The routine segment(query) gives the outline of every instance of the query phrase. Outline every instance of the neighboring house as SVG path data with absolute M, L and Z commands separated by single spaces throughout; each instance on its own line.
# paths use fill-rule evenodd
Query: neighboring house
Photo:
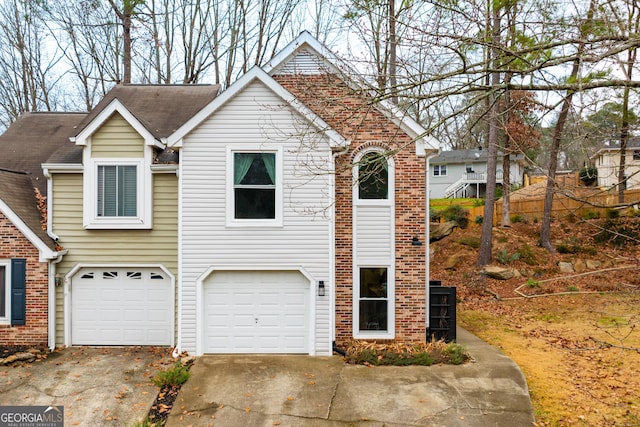
M 78 114 L 28 113 L 18 119 L 0 138 L 0 346 L 38 347 L 54 347 L 54 336 L 50 328 L 53 324 L 53 301 L 55 265 L 64 253 L 47 234 L 42 225 L 43 220 L 36 191 L 45 197 L 47 193 L 46 182 L 40 164 L 66 140 L 83 116 Z
M 50 233 L 67 253 L 56 266 L 55 316 L 51 316 L 57 345 L 167 345 L 193 353 L 276 353 L 331 354 L 334 342 L 341 346 L 351 339 L 425 341 L 428 324 L 428 278 L 426 169 L 430 158 L 437 153 L 434 142 L 422 137 L 424 129 L 389 106 L 371 103 L 365 91 L 343 73 L 347 67 L 307 33 L 303 33 L 266 66 L 254 68 L 219 95 L 217 86 L 153 86 L 117 85 L 79 124 L 68 141 L 42 166 L 49 179 L 48 220 Z
M 598 177 L 598 186 L 608 188 L 616 187 L 618 183 L 618 175 L 620 164 L 620 156 L 621 152 L 619 142 L 602 147 L 591 159 L 597 170 Z M 625 172 L 626 182 L 625 189 L 640 188 L 640 137 L 633 137 L 628 140 L 625 158 Z
M 464 198 L 483 197 L 486 191 L 487 175 L 487 151 L 480 149 L 443 151 L 431 161 L 429 194 L 430 198 Z M 511 155 L 510 162 L 510 185 L 523 185 L 524 174 L 526 165 L 524 155 Z M 496 176 L 496 183 L 501 185 L 503 181 L 502 159 L 499 155 Z

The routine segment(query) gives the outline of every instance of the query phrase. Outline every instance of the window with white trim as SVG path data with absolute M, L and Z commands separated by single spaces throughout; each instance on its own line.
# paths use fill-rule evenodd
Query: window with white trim
M 388 269 L 385 267 L 361 267 L 359 272 L 358 301 L 358 333 L 379 332 L 388 332 L 389 324 L 389 308 Z
M 282 150 L 229 149 L 228 154 L 228 162 L 230 166 L 227 177 L 228 189 L 227 224 L 233 226 L 280 226 L 282 222 Z
M 433 176 L 446 176 L 447 174 L 447 169 L 446 165 L 433 165 Z
M 9 264 L 0 261 L 0 323 L 4 324 L 9 323 L 10 311 L 10 279 L 8 275 L 9 269 Z
M 364 154 L 359 162 L 358 173 L 358 198 L 362 200 L 387 200 L 389 197 L 389 166 L 387 160 L 383 154 L 377 151 L 371 151 Z
M 234 219 L 275 219 L 276 209 L 276 178 L 275 153 L 269 152 L 258 153 L 240 152 L 235 152 L 233 156 L 234 164 Z
M 96 208 L 98 217 L 137 217 L 137 194 L 138 190 L 137 177 L 137 165 L 98 165 L 97 176 L 97 204 Z
M 632 160 L 636 161 L 639 160 L 640 160 L 640 150 L 634 150 L 632 156 Z
M 91 159 L 89 167 L 85 169 L 84 177 L 85 181 L 84 188 L 84 227 L 90 229 L 150 229 L 152 220 L 151 215 L 152 192 L 151 187 L 151 172 L 143 159 L 108 159 Z

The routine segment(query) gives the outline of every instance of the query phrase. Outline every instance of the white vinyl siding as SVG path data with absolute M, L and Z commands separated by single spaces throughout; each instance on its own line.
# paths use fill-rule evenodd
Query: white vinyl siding
M 323 280 L 327 287 L 327 296 L 315 298 L 316 324 L 315 347 L 308 350 L 314 354 L 331 354 L 330 305 L 333 273 L 331 213 L 331 174 L 327 173 L 332 163 L 332 154 L 327 140 L 291 109 L 267 87 L 261 83 L 252 83 L 223 106 L 183 139 L 181 158 L 182 196 L 182 298 L 182 349 L 192 352 L 196 351 L 196 297 L 199 279 L 212 267 L 234 266 L 243 269 L 280 268 L 303 268 L 315 282 Z M 229 171 L 227 151 L 235 148 L 246 149 L 247 145 L 265 150 L 282 150 L 283 175 L 282 180 L 282 226 L 244 227 L 240 226 L 228 227 L 226 223 L 229 196 L 227 192 Z
M 292 74 L 297 75 L 312 75 L 323 74 L 327 72 L 327 68 L 318 56 L 305 50 L 302 50 L 297 53 L 295 57 L 285 63 L 275 74 L 282 75 Z

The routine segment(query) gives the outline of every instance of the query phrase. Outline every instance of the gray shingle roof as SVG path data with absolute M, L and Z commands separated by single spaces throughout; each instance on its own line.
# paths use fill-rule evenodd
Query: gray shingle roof
M 185 123 L 216 97 L 220 89 L 220 85 L 129 85 L 119 84 L 109 91 L 105 96 L 78 126 L 78 133 L 82 130 L 107 106 L 115 99 L 119 100 L 156 139 L 167 137 Z
M 69 141 L 69 137 L 75 134 L 75 128 L 85 116 L 85 113 L 23 113 L 0 137 L 0 167 L 8 170 L 25 172 L 29 173 L 34 185 L 45 196 L 47 189 L 46 180 L 42 174 L 41 164 L 47 161 L 52 154 L 62 146 L 71 146 L 75 145 Z
M 468 149 L 464 150 L 441 151 L 439 155 L 435 157 L 430 162 L 436 164 L 451 163 L 461 163 L 483 161 L 487 160 L 487 150 Z
M 42 242 L 50 248 L 55 251 L 55 243 L 42 228 L 41 223 L 42 218 L 40 212 L 37 207 L 37 201 L 34 188 L 31 181 L 29 174 L 22 172 L 18 172 L 5 169 L 0 169 L 0 199 L 4 201 L 9 207 L 25 224 Z

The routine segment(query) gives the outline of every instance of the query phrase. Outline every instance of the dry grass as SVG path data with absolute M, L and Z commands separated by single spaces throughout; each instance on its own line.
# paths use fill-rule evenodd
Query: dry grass
M 640 377 L 637 373 L 640 363 L 640 292 L 615 294 L 562 296 L 494 302 L 489 304 L 462 304 L 459 308 L 460 323 L 481 338 L 499 347 L 521 367 L 529 385 L 538 426 L 640 426 Z

